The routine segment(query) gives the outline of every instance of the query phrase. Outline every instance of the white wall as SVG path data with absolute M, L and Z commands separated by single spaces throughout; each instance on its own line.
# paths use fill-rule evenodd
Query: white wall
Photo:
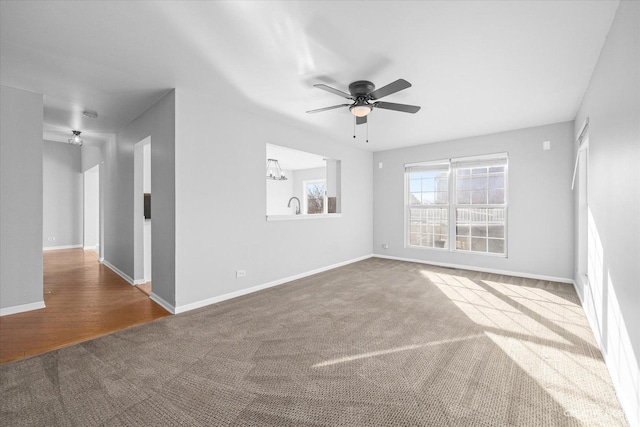
M 267 215 L 286 215 L 295 214 L 296 201 L 291 202 L 291 207 L 287 207 L 290 198 L 294 196 L 293 189 L 293 171 L 287 170 L 283 170 L 283 172 L 288 179 L 283 181 L 277 180 L 265 179 L 266 183 L 267 201 Z
M 43 95 L 0 85 L 0 316 L 27 310 L 44 307 L 43 297 L 42 224 L 43 197 L 43 147 L 42 143 L 43 103 Z
M 50 141 L 43 141 L 43 229 L 42 244 L 43 248 L 77 247 L 83 246 L 83 175 L 81 171 L 81 147 L 74 146 L 65 143 Z
M 84 249 L 93 249 L 99 247 L 99 170 L 100 166 L 98 164 L 84 173 Z
M 104 149 L 110 144 L 103 144 L 96 146 L 86 144 L 81 147 L 81 157 L 82 171 L 84 172 L 90 169 L 104 161 Z M 115 141 L 115 135 L 111 139 Z
M 143 221 L 139 221 L 134 212 L 134 198 L 138 196 L 134 192 L 134 145 L 150 135 L 153 144 L 151 151 L 151 174 L 153 193 L 153 204 L 152 275 L 154 277 L 152 299 L 169 306 L 175 305 L 175 215 L 175 175 L 174 171 L 175 153 L 175 92 L 171 90 L 153 106 L 118 132 L 115 140 L 105 143 L 104 152 L 105 178 L 100 180 L 104 183 L 104 252 L 105 262 L 114 267 L 132 282 L 134 274 L 134 233 L 143 236 Z
M 508 272 L 513 274 L 553 278 L 570 281 L 573 276 L 573 211 L 571 190 L 573 142 L 573 122 L 556 124 L 418 146 L 374 153 L 373 164 L 374 218 L 373 250 L 375 254 L 418 260 L 428 262 Z M 404 247 L 404 165 L 408 163 L 495 153 L 509 152 L 508 181 L 508 258 L 441 250 Z M 542 150 L 542 142 L 551 140 L 551 150 Z M 389 249 L 382 249 L 382 244 L 389 244 Z M 379 170 L 378 163 L 383 162 L 383 168 Z
M 640 2 L 621 2 L 575 121 L 576 135 L 587 117 L 589 121 L 588 204 L 601 247 L 596 277 L 590 277 L 590 283 L 584 283 L 579 274 L 575 274 L 576 286 L 616 387 L 617 393 L 630 425 L 640 427 L 640 376 L 638 364 L 640 352 L 640 24 Z
M 143 150 L 143 193 L 151 193 L 151 147 L 150 143 L 144 145 Z
M 237 110 L 233 106 L 220 104 L 215 97 L 176 90 L 176 300 L 179 310 L 210 302 L 217 297 L 370 254 L 372 230 L 371 203 L 371 153 L 352 147 L 345 141 L 332 141 L 263 114 Z M 266 222 L 265 170 L 266 142 L 342 160 L 342 218 Z M 235 279 L 235 270 L 246 269 L 247 277 Z M 154 269 L 154 288 L 157 275 Z

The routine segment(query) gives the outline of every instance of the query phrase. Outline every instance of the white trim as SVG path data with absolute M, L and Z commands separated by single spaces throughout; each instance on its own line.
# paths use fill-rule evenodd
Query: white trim
M 579 162 L 581 153 L 588 149 L 589 145 L 589 139 L 584 140 L 583 137 L 585 136 L 584 132 L 588 130 L 588 128 L 583 129 L 583 134 L 581 134 L 579 142 L 579 146 L 576 152 L 576 159 L 575 159 L 573 175 L 572 179 L 571 190 L 574 190 L 576 176 L 578 169 Z M 586 135 L 588 136 L 588 132 Z
M 152 292 L 149 298 L 156 303 L 172 314 L 177 314 L 176 309 L 175 307 L 160 297 L 156 294 Z
M 420 162 L 410 163 L 405 163 L 404 168 L 405 166 L 405 169 L 424 167 L 437 166 L 446 166 L 447 169 L 449 169 L 450 161 L 451 160 L 447 158 L 447 159 Z
M 91 250 L 97 253 L 98 251 L 97 246 L 84 246 L 83 249 L 86 250 Z
M 241 296 L 283 284 L 295 280 L 347 265 L 356 262 L 371 258 L 373 254 L 369 254 L 364 256 L 341 262 L 284 278 L 233 292 L 187 304 L 178 306 L 175 307 L 175 314 L 181 313 L 199 308 Z
M 487 164 L 489 166 L 504 165 L 506 166 L 508 162 L 508 152 L 501 152 L 497 153 L 453 158 L 450 159 L 451 168 L 457 167 L 460 168 L 465 168 L 472 167 L 474 164 L 479 163 Z
M 99 257 L 98 260 L 98 262 L 103 263 L 104 263 L 104 257 Z
M 135 279 L 137 280 L 133 280 L 132 284 L 135 286 L 146 283 L 148 281 L 144 279 Z
M 340 213 L 332 213 L 328 214 L 311 214 L 289 215 L 266 215 L 266 221 L 277 221 L 300 220 L 326 219 L 329 218 L 339 218 L 343 215 Z
M 37 302 L 19 305 L 4 308 L 0 308 L 0 317 L 3 316 L 15 314 L 34 310 L 41 309 L 45 308 L 45 304 L 44 301 Z
M 126 281 L 131 285 L 132 285 L 133 287 L 134 283 L 133 279 L 123 272 L 106 260 L 102 259 L 101 263 L 110 269 Z
M 47 247 L 43 247 L 43 251 L 56 250 L 72 249 L 77 248 L 83 248 L 83 245 L 81 244 L 77 244 L 75 245 L 55 246 Z
M 589 117 L 586 117 L 581 128 L 581 130 L 577 137 L 576 136 L 576 141 L 581 142 L 582 139 L 585 133 L 588 129 L 589 125 Z
M 572 279 L 534 274 L 503 270 L 464 265 L 447 263 L 442 263 L 416 259 L 391 256 L 377 254 L 373 254 L 373 257 L 380 258 L 402 261 L 419 263 L 424 264 L 443 267 L 491 273 L 501 275 L 506 275 L 540 280 L 544 280 L 570 284 L 574 283 Z

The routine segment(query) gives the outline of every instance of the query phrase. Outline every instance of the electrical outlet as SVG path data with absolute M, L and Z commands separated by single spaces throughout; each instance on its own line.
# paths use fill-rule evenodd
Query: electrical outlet
M 389 249 L 389 245 L 387 244 L 382 244 L 382 248 L 385 249 Z
M 48 236 L 48 241 L 55 241 L 56 239 L 56 237 L 54 236 L 50 236 L 49 238 Z
M 236 278 L 241 278 L 246 276 L 246 271 L 244 270 L 237 270 L 236 273 Z

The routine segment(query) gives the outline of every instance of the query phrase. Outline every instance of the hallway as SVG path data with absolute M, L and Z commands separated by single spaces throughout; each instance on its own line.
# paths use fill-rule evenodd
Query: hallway
M 44 301 L 47 308 L 0 317 L 0 363 L 14 361 L 91 339 L 136 325 L 142 324 L 171 315 L 139 290 L 132 286 L 108 268 L 97 261 L 97 254 L 92 251 L 80 249 L 44 251 Z

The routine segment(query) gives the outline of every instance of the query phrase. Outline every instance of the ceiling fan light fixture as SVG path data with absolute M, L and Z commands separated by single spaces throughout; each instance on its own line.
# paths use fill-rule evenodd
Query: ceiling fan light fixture
M 354 116 L 359 117 L 364 117 L 368 115 L 372 110 L 372 106 L 368 104 L 364 103 L 360 104 L 356 104 L 350 107 L 350 110 Z
M 390 110 L 414 114 L 420 110 L 420 106 L 377 101 L 380 99 L 387 96 L 408 88 L 412 86 L 409 82 L 403 79 L 399 79 L 378 89 L 377 90 L 372 82 L 365 80 L 360 80 L 352 82 L 349 86 L 349 93 L 333 88 L 324 84 L 317 84 L 313 86 L 318 88 L 353 101 L 353 104 L 343 104 L 307 111 L 305 113 L 314 113 L 326 111 L 348 106 L 350 111 L 356 118 L 354 125 L 360 125 L 368 123 L 367 118 L 374 108 L 386 110 Z

